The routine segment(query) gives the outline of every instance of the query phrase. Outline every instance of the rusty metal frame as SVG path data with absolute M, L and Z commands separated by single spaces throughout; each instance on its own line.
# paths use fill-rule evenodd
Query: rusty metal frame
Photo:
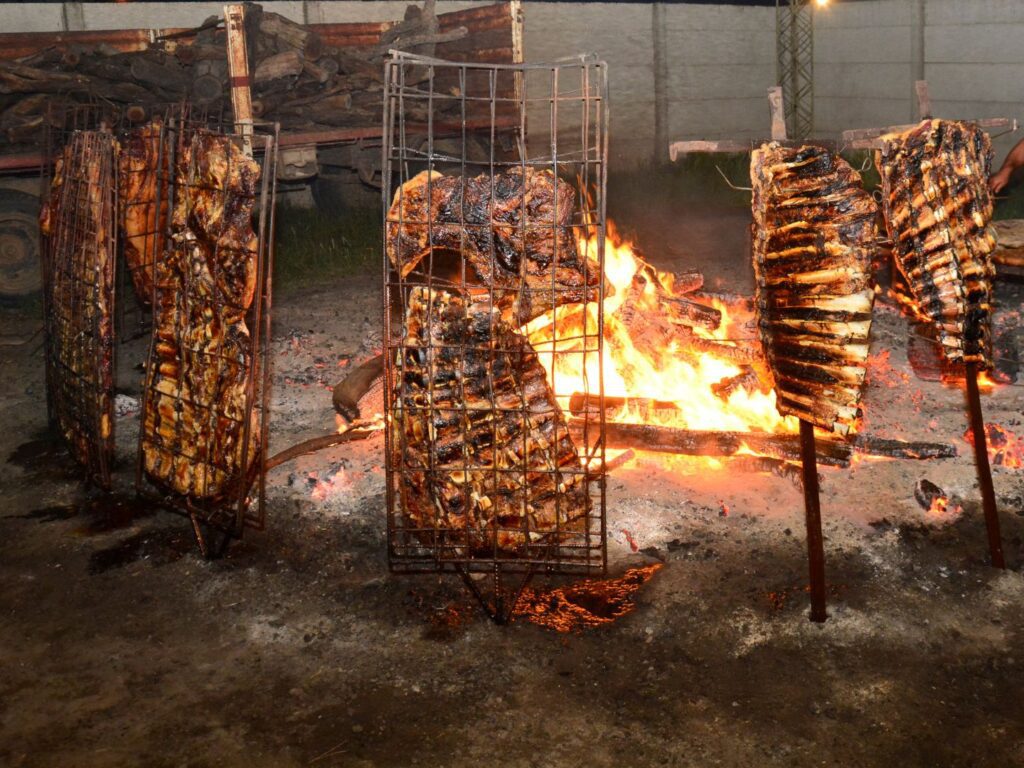
M 170 446 L 159 441 L 146 430 L 146 414 L 154 405 L 156 390 L 156 331 L 151 341 L 143 393 L 136 473 L 136 492 L 153 499 L 166 508 L 189 517 L 203 555 L 216 555 L 233 538 L 240 538 L 245 528 L 263 529 L 265 521 L 265 464 L 269 422 L 271 377 L 270 354 L 270 335 L 272 304 L 271 282 L 276 200 L 277 124 L 255 124 L 253 133 L 245 136 L 190 120 L 187 114 L 165 121 L 162 139 L 160 167 L 167 175 L 161 186 L 168 190 L 169 211 L 173 212 L 176 204 L 188 204 L 186 197 L 195 186 L 178 177 L 178 152 L 202 133 L 227 138 L 241 147 L 250 141 L 261 170 L 259 185 L 254 197 L 255 232 L 257 239 L 255 254 L 256 283 L 252 305 L 245 309 L 245 322 L 250 331 L 247 352 L 245 403 L 240 417 L 227 413 L 223 403 L 187 400 L 178 392 L 174 398 L 177 409 L 187 406 L 207 413 L 211 421 L 241 424 L 242 442 L 240 466 L 248 469 L 225 482 L 231 490 L 215 500 L 180 493 L 147 474 L 145 467 L 146 444 L 200 467 L 205 474 L 232 468 L 213 455 L 205 461 L 189 453 L 183 445 Z M 162 240 L 164 249 L 156 259 L 172 259 L 177 235 L 174 215 L 170 213 Z M 183 313 L 205 301 L 183 284 L 166 290 L 180 295 Z M 238 361 L 226 356 L 202 353 L 219 370 Z M 157 309 L 162 295 L 158 279 L 153 280 L 152 306 Z M 255 455 L 249 455 L 251 429 L 256 429 Z M 205 303 L 223 308 L 228 306 L 225 296 Z M 183 178 L 192 179 L 195 156 Z
M 608 132 L 607 66 L 593 57 L 578 57 L 548 64 L 483 64 L 454 62 L 395 52 L 385 66 L 383 173 L 385 249 L 389 222 L 401 228 L 403 221 L 388 219 L 392 194 L 421 170 L 441 170 L 463 179 L 485 173 L 493 189 L 497 176 L 512 169 L 551 170 L 561 183 L 577 184 L 582 202 L 569 227 L 574 242 L 590 237 L 598 252 L 590 254 L 603 275 Z M 578 451 L 582 462 L 577 469 L 536 470 L 540 473 L 580 474 L 591 503 L 578 530 L 563 525 L 558 506 L 569 502 L 557 493 L 554 531 L 529 531 L 528 518 L 509 530 L 490 523 L 491 544 L 485 552 L 470 546 L 471 531 L 416 524 L 405 505 L 403 488 L 405 437 L 395 428 L 405 407 L 406 341 L 403 337 L 405 296 L 416 285 L 460 294 L 472 280 L 465 258 L 461 259 L 460 276 L 452 281 L 439 273 L 433 247 L 418 268 L 405 277 L 392 270 L 385 253 L 383 260 L 385 365 L 385 413 L 391 427 L 385 432 L 388 560 L 392 573 L 457 573 L 494 619 L 507 620 L 522 589 L 534 574 L 603 574 L 607 569 L 604 458 L 604 407 L 588 410 Z M 562 337 L 556 327 L 548 355 L 573 344 L 579 350 L 581 366 L 589 354 L 600 360 L 603 343 L 603 286 L 592 308 L 598 324 Z M 469 141 L 482 119 L 486 126 L 487 158 L 470 157 Z M 501 157 L 496 146 L 499 135 L 508 124 L 514 125 L 516 154 Z M 566 303 L 553 281 L 536 300 L 547 310 Z M 530 111 L 532 126 L 545 124 L 551 136 L 535 143 L 528 142 L 526 123 Z M 435 147 L 435 138 L 451 135 L 451 124 L 457 124 L 458 150 Z M 589 398 L 603 403 L 603 372 L 599 363 L 597 381 L 589 381 Z M 523 536 L 514 551 L 498 545 L 499 533 Z M 559 392 L 557 373 L 548 377 L 564 411 L 570 392 Z M 528 225 L 525 200 L 520 218 L 523 237 L 529 227 L 559 228 L 559 224 Z M 483 285 L 490 307 L 498 306 L 500 288 Z M 500 472 L 524 472 L 520 467 L 506 470 L 491 467 L 496 489 Z M 527 418 L 525 398 L 518 417 Z M 464 209 L 460 214 L 464 233 L 467 227 Z M 492 241 L 490 259 L 496 258 Z
M 89 482 L 109 490 L 115 455 L 114 387 L 116 370 L 114 324 L 116 301 L 115 276 L 118 253 L 118 237 L 115 138 L 108 115 L 87 104 L 62 115 L 51 114 L 48 123 L 58 127 L 46 133 L 47 162 L 44 167 L 45 216 L 49 223 L 49 234 L 41 233 L 47 406 L 50 424 L 67 442 L 72 455 L 85 469 Z

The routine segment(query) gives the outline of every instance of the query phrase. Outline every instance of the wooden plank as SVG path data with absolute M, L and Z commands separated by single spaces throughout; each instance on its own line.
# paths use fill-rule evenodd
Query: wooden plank
M 891 133 L 901 133 L 915 128 L 918 124 L 907 124 L 876 128 L 854 129 L 843 131 L 842 136 L 843 143 L 850 148 L 857 149 L 876 149 L 881 148 L 882 144 L 878 137 Z M 1018 120 L 1009 118 L 987 118 L 976 120 L 969 120 L 964 122 L 971 122 L 983 129 L 1007 128 L 1015 132 L 1019 127 Z
M 227 33 L 227 53 L 232 104 L 236 129 L 242 136 L 243 150 L 247 156 L 252 157 L 252 142 L 253 126 L 251 92 L 250 88 L 251 84 L 244 26 L 245 8 L 244 4 L 229 4 L 224 7 L 225 24 Z
M 788 135 L 785 120 L 785 116 L 782 87 L 776 86 L 768 89 L 768 97 L 771 120 L 771 136 L 773 141 L 783 141 L 787 139 Z
M 917 80 L 915 83 L 915 90 L 918 107 L 918 115 L 921 120 L 930 119 L 932 116 L 931 102 L 927 80 Z

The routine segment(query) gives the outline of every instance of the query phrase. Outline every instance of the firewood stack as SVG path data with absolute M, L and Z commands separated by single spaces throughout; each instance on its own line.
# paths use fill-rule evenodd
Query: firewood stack
M 67 106 L 101 99 L 133 110 L 130 117 L 141 122 L 168 104 L 188 100 L 213 112 L 230 109 L 225 33 L 221 19 L 212 16 L 191 34 L 160 40 L 141 51 L 121 52 L 105 44 L 94 46 L 54 46 L 17 60 L 0 62 L 0 145 L 39 146 L 48 123 L 60 121 Z M 373 47 L 336 49 L 326 45 L 315 30 L 253 4 L 247 11 L 247 35 L 253 80 L 253 111 L 256 118 L 279 122 L 287 130 L 318 130 L 379 124 L 380 119 L 383 60 L 390 48 L 432 53 L 434 44 L 465 38 L 467 31 L 463 26 L 441 33 L 432 0 L 426 0 L 423 7 L 409 6 L 404 20 L 387 29 Z

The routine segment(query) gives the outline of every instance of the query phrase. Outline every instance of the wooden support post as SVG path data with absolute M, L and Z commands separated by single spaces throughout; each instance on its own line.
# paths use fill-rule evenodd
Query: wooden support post
M 932 112 L 928 84 L 926 80 L 917 80 L 915 83 L 915 91 L 917 100 L 918 112 L 918 116 L 921 120 L 932 119 Z
M 800 420 L 800 428 L 802 468 L 809 569 L 809 575 L 811 606 L 810 619 L 815 622 L 823 622 L 827 619 L 823 537 L 821 525 L 819 482 L 817 472 L 814 427 L 808 422 Z
M 252 156 L 253 115 L 252 113 L 251 82 L 244 24 L 246 7 L 242 4 L 231 4 L 224 7 L 225 24 L 227 35 L 227 55 L 234 120 L 238 132 L 242 137 L 243 149 L 247 156 Z
M 987 439 L 977 379 L 978 371 L 975 363 L 966 363 L 967 401 L 975 455 L 977 472 L 981 493 L 990 552 L 991 565 L 995 568 L 1004 569 L 1005 563 L 1001 541 L 1000 526 L 990 465 L 987 449 Z
M 768 88 L 768 97 L 771 120 L 771 138 L 775 141 L 785 141 L 788 137 L 785 119 L 785 114 L 783 96 L 783 89 L 779 86 Z

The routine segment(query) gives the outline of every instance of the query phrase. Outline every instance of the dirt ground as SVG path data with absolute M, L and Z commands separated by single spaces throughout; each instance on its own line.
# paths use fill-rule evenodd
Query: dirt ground
M 801 491 L 791 481 L 770 475 L 736 474 L 703 460 L 671 460 L 644 453 L 609 479 L 608 513 L 610 573 L 657 562 L 665 564 L 637 594 L 635 611 L 604 627 L 561 634 L 522 620 L 501 628 L 486 619 L 454 578 L 390 576 L 386 562 L 382 439 L 343 446 L 281 466 L 270 473 L 266 530 L 249 532 L 218 561 L 200 558 L 186 519 L 132 502 L 136 414 L 118 419 L 118 498 L 91 502 L 66 454 L 42 441 L 46 415 L 40 338 L 16 346 L 40 325 L 30 307 L 0 309 L 0 456 L 12 458 L 0 465 L 0 764 L 11 766 L 588 766 L 1024 765 L 1024 469 L 994 468 L 1009 569 L 990 569 L 960 390 L 915 379 L 906 361 L 906 322 L 884 301 L 877 311 L 866 412 L 871 434 L 951 442 L 961 456 L 943 461 L 865 461 L 822 472 L 830 619 L 819 626 L 808 621 Z M 370 278 L 346 280 L 276 298 L 272 452 L 334 427 L 329 386 L 380 344 L 378 286 Z M 645 251 L 659 266 L 702 267 L 714 287 L 749 290 L 743 215 L 725 211 L 718 219 L 665 217 L 636 224 Z M 984 397 L 987 418 L 1024 436 L 1024 376 Z M 924 512 L 912 495 L 922 477 L 939 484 L 963 510 L 940 516 Z M 1000 284 L 1000 328 L 1020 340 L 1021 285 Z M 136 395 L 144 346 L 134 341 L 120 350 L 120 387 Z

